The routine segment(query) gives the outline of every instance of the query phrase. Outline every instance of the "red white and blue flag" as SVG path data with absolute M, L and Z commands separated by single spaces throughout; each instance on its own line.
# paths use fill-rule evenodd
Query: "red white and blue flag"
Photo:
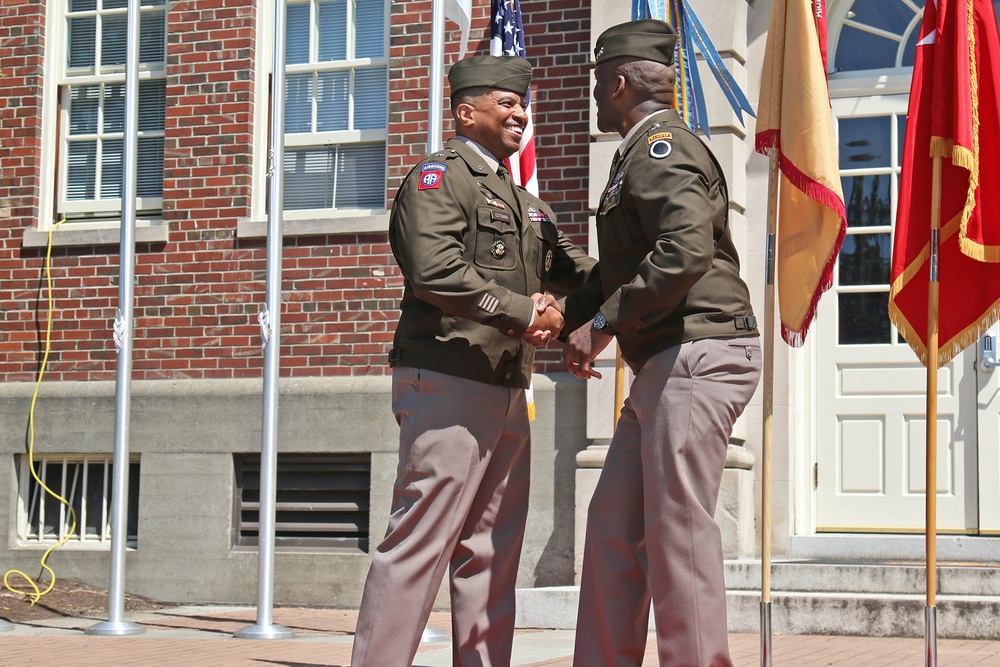
M 526 57 L 522 18 L 518 0 L 491 0 L 492 10 L 490 53 L 495 56 L 505 55 Z M 529 88 L 526 98 L 528 122 L 521 140 L 519 152 L 505 161 L 515 183 L 525 188 L 534 195 L 538 195 L 538 186 L 536 172 L 534 133 L 530 107 L 530 97 L 531 93 Z

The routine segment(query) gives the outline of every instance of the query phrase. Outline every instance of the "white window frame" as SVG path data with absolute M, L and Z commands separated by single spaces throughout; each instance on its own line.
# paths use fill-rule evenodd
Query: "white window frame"
M 270 76 L 273 64 L 273 4 L 264 0 L 260 10 L 261 26 L 258 30 L 258 51 L 257 81 L 255 139 L 255 158 L 252 177 L 255 184 L 252 202 L 252 218 L 238 223 L 237 235 L 241 237 L 255 237 L 267 235 L 266 212 L 269 160 Z M 282 216 L 287 223 L 282 230 L 285 235 L 303 235 L 333 233 L 358 233 L 387 230 L 388 226 L 388 210 L 384 207 L 369 209 L 284 209 Z M 386 169 L 388 173 L 388 130 L 389 116 L 387 108 L 386 127 L 379 129 L 351 130 L 283 134 L 286 157 L 288 149 L 313 146 L 320 147 L 338 144 L 383 143 L 385 148 Z M 383 56 L 379 58 L 353 58 L 335 61 L 317 62 L 316 52 L 318 41 L 310 39 L 310 63 L 286 64 L 286 75 L 313 72 L 322 72 L 384 66 L 389 74 L 390 1 L 385 1 L 384 8 Z M 310 30 L 315 30 L 316 0 L 292 0 L 289 5 L 310 3 Z M 354 53 L 355 33 L 347 31 L 347 53 Z M 347 0 L 348 24 L 353 23 L 354 1 Z M 353 125 L 353 103 L 349 112 L 349 126 Z
M 49 455 L 34 458 L 35 470 L 41 480 L 54 492 L 72 504 L 79 504 L 80 510 L 76 519 L 76 530 L 66 543 L 65 547 L 108 549 L 111 544 L 111 497 L 113 482 L 113 456 L 96 454 L 92 455 Z M 66 538 L 72 525 L 72 517 L 65 503 L 59 503 L 58 533 L 54 535 L 44 533 L 45 518 L 43 496 L 47 492 L 32 482 L 32 474 L 27 455 L 19 458 L 18 472 L 17 527 L 17 544 L 22 547 L 49 547 L 60 542 Z M 86 496 L 90 483 L 87 466 L 94 464 L 103 465 L 104 479 L 100 507 L 91 507 Z M 76 475 L 82 474 L 83 499 L 76 499 L 67 485 L 74 481 L 66 479 L 67 466 L 77 464 Z M 89 515 L 96 512 L 100 517 L 100 532 L 96 535 L 87 535 L 85 529 Z M 38 503 L 42 504 L 37 515 L 37 524 L 33 525 L 29 523 L 31 508 Z M 127 535 L 127 546 L 135 548 L 137 544 L 137 535 Z M 133 455 L 129 461 L 129 466 L 139 463 L 139 458 Z M 137 494 L 139 490 L 130 488 L 129 495 Z M 36 492 L 29 497 L 29 491 L 32 487 Z
M 67 201 L 65 196 L 68 170 L 67 143 L 69 116 L 68 102 L 71 86 L 116 83 L 125 84 L 124 66 L 119 72 L 75 76 L 67 72 L 68 43 L 68 0 L 58 0 L 47 4 L 46 24 L 50 28 L 45 53 L 42 124 L 42 169 L 39 224 L 38 231 L 46 231 L 59 219 L 69 216 L 73 230 L 105 230 L 120 227 L 122 202 L 120 198 L 79 201 Z M 150 227 L 159 223 L 159 214 L 162 208 L 162 197 L 137 198 L 136 204 L 138 216 L 137 227 Z M 140 65 L 139 82 L 166 77 L 166 60 L 153 66 Z M 161 6 L 142 7 L 142 11 L 163 11 L 166 15 L 169 11 L 169 1 Z M 146 131 L 139 132 L 140 137 L 163 136 L 164 130 L 156 132 Z M 25 245 L 35 245 L 38 239 L 25 234 Z M 87 237 L 76 235 L 70 243 L 87 243 Z M 126 13 L 127 9 L 115 9 L 103 13 Z M 92 217 L 74 217 L 83 215 Z

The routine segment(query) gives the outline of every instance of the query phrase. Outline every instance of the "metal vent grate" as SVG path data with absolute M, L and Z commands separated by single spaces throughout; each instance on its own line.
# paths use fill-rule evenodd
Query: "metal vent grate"
M 367 551 L 369 544 L 369 502 L 371 467 L 370 454 L 329 454 L 319 455 L 279 454 L 277 461 L 275 523 L 275 548 L 345 548 Z M 260 523 L 260 455 L 238 455 L 235 459 L 237 494 L 235 545 L 240 546 L 258 546 Z

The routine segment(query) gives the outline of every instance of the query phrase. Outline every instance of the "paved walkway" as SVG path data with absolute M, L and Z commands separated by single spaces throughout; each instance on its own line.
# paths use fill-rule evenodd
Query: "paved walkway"
M 0 665 L 28 665 L 74 667 L 133 665 L 143 667 L 270 667 L 348 667 L 356 612 L 324 609 L 280 608 L 273 611 L 274 622 L 294 631 L 296 637 L 285 640 L 250 640 L 233 638 L 233 633 L 256 622 L 256 612 L 253 608 L 215 607 L 173 607 L 150 613 L 126 615 L 126 620 L 142 624 L 144 634 L 110 637 L 85 635 L 85 629 L 104 619 L 67 618 L 16 626 L 11 631 L 0 633 Z M 773 665 L 799 667 L 842 665 L 852 667 L 923 666 L 923 639 L 898 639 L 775 635 L 773 639 Z M 570 667 L 573 641 L 572 630 L 524 630 L 516 632 L 513 667 Z M 938 662 L 941 667 L 1000 666 L 1000 641 L 938 640 Z M 736 667 L 758 667 L 760 663 L 758 635 L 734 634 L 729 638 Z M 452 667 L 447 643 L 422 643 L 414 667 Z M 428 627 L 442 632 L 450 627 L 447 613 L 434 613 Z M 645 667 L 656 667 L 655 646 L 652 639 L 647 646 Z

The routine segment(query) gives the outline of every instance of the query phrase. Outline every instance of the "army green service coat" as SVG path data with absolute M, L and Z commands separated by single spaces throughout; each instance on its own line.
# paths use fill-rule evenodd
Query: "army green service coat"
M 548 290 L 561 295 L 583 286 L 596 262 L 558 231 L 550 207 L 520 187 L 516 197 L 479 152 L 461 140 L 451 139 L 442 151 L 429 155 L 409 172 L 398 192 L 390 215 L 389 244 L 406 281 L 390 364 L 423 368 L 467 379 L 504 386 L 528 388 L 535 348 L 522 339 L 534 312 L 530 295 Z

